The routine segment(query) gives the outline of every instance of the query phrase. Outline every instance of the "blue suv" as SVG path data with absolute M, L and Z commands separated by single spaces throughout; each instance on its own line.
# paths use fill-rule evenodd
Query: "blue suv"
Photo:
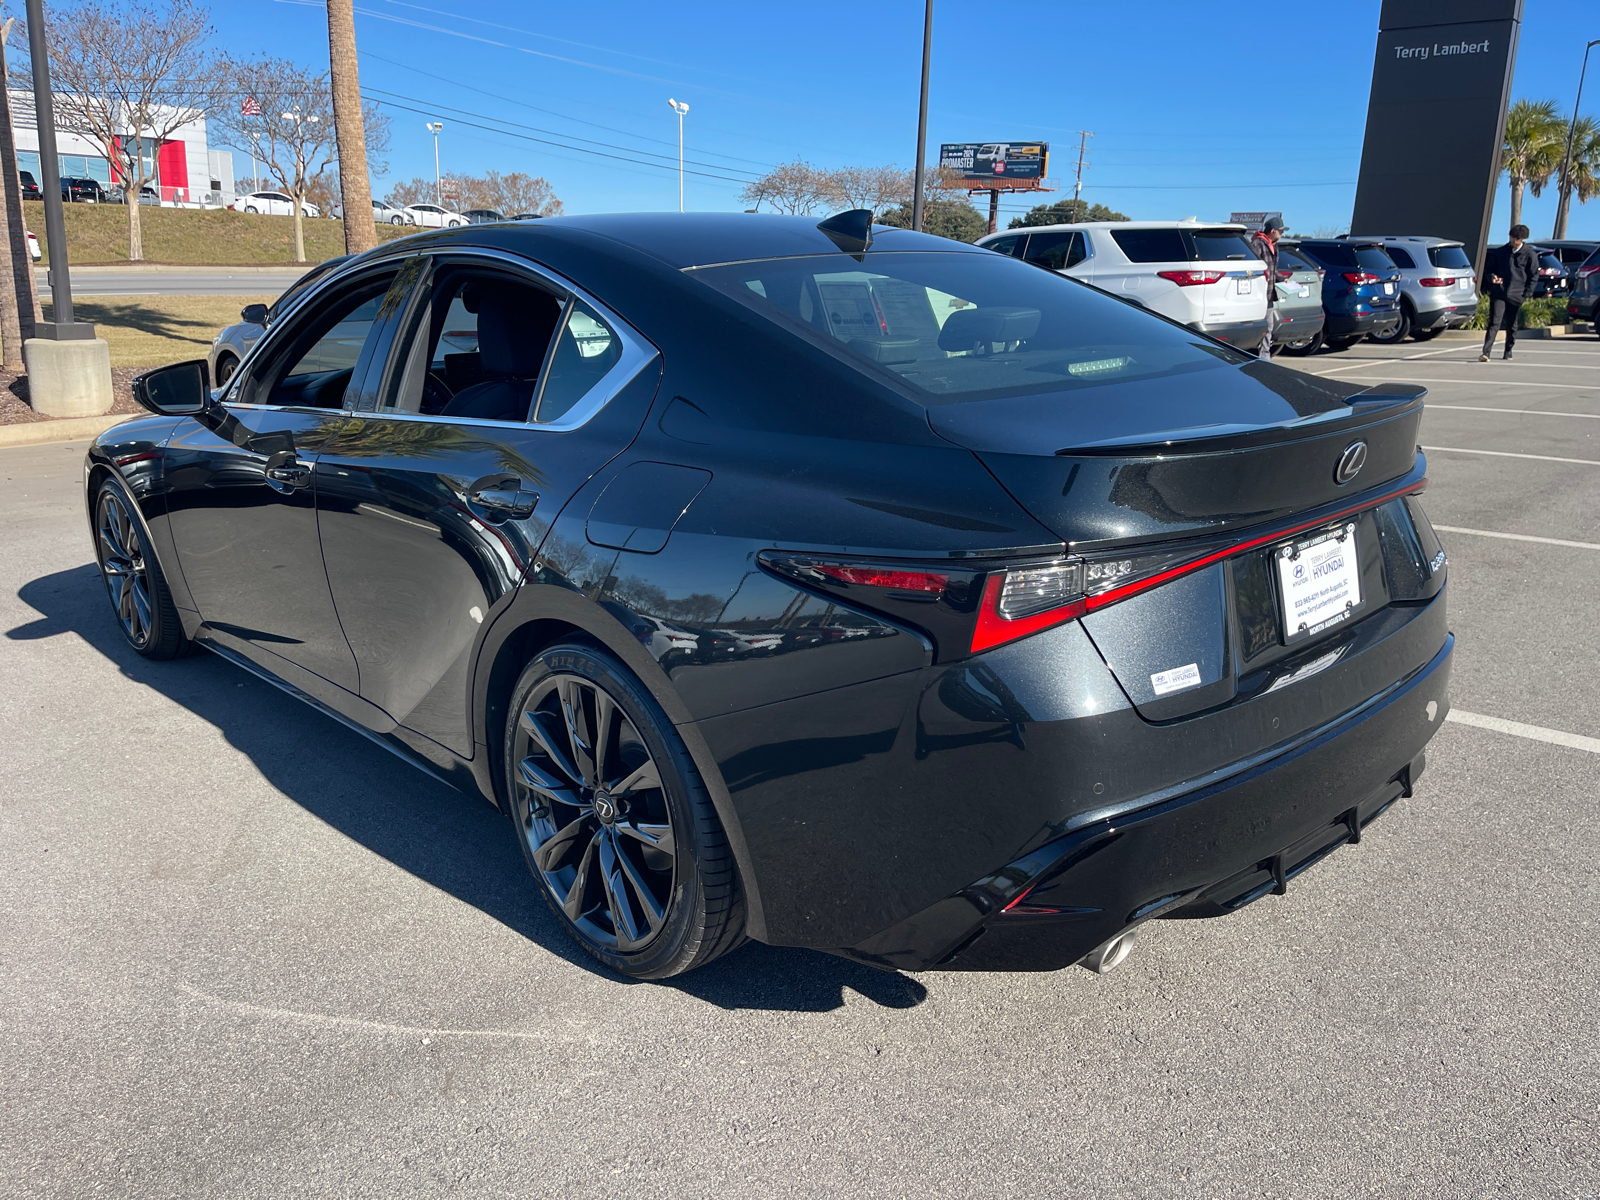
M 1325 270 L 1322 293 L 1326 324 L 1318 342 L 1301 352 L 1310 354 L 1324 344 L 1331 350 L 1345 350 L 1372 333 L 1390 330 L 1400 322 L 1401 273 L 1380 242 L 1345 239 L 1306 239 L 1284 243 Z

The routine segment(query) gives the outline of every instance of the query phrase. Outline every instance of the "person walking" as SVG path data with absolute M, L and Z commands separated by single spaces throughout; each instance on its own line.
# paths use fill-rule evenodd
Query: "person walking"
M 1258 357 L 1270 360 L 1274 336 L 1278 325 L 1276 309 L 1276 286 L 1278 267 L 1278 255 L 1277 244 L 1283 234 L 1284 225 L 1279 217 L 1273 216 L 1266 220 L 1262 229 L 1254 234 L 1250 241 L 1251 250 L 1266 264 L 1267 330 L 1258 352 Z
M 1522 303 L 1531 295 L 1538 276 L 1539 262 L 1534 249 L 1525 243 L 1530 231 L 1525 225 L 1517 224 L 1510 227 L 1508 244 L 1489 250 L 1484 267 L 1485 291 L 1490 300 L 1486 335 L 1479 362 L 1489 362 L 1498 329 L 1505 330 L 1504 360 L 1512 360 L 1518 314 Z

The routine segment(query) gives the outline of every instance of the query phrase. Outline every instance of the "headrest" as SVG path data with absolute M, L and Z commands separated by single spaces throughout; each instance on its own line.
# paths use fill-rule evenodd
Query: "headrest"
M 940 332 L 938 343 L 942 351 L 970 351 L 977 344 L 1017 342 L 1028 339 L 1037 332 L 1041 317 L 1039 309 L 1007 306 L 961 309 L 949 315 Z
M 537 375 L 561 311 L 561 304 L 555 297 L 537 288 L 502 282 L 473 282 L 462 293 L 463 306 L 476 313 L 480 363 L 486 377 L 531 378 Z

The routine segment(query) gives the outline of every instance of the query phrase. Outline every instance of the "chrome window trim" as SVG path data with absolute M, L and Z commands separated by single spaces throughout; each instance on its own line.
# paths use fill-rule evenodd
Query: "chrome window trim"
M 351 414 L 367 418 L 387 418 L 559 432 L 567 432 L 580 428 L 594 417 L 653 361 L 661 356 L 658 348 L 591 293 L 562 276 L 526 258 L 504 251 L 483 247 L 440 244 L 418 252 L 435 258 L 454 257 L 483 259 L 538 278 L 543 284 L 568 298 L 556 330 L 564 329 L 572 298 L 580 299 L 607 323 L 622 343 L 622 351 L 614 367 L 598 380 L 559 421 L 537 422 L 530 419 L 512 421 L 454 417 L 439 414 L 401 413 L 381 410 Z M 546 380 L 541 377 L 534 407 L 541 401 Z

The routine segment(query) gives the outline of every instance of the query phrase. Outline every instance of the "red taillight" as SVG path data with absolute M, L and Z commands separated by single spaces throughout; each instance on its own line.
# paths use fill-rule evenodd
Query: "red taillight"
M 812 568 L 819 573 L 840 582 L 889 589 L 937 594 L 942 593 L 948 582 L 948 574 L 895 570 L 818 563 Z
M 1226 272 L 1214 270 L 1174 270 L 1157 272 L 1158 276 L 1173 282 L 1181 287 L 1217 283 L 1225 277 Z
M 1343 273 L 1343 278 L 1352 285 L 1360 286 L 1380 282 L 1380 277 L 1372 272 L 1360 271 Z
M 1584 278 L 1600 270 L 1600 264 L 1580 266 L 1577 273 L 1578 277 Z
M 1447 287 L 1455 284 L 1458 280 L 1451 278 L 1424 278 L 1418 281 L 1422 287 Z
M 1007 579 L 1007 572 L 1000 572 L 987 579 L 970 648 L 974 654 L 1084 615 L 1086 609 L 1084 599 L 1080 597 L 1058 607 L 1010 619 L 1001 612 L 1001 598 Z

